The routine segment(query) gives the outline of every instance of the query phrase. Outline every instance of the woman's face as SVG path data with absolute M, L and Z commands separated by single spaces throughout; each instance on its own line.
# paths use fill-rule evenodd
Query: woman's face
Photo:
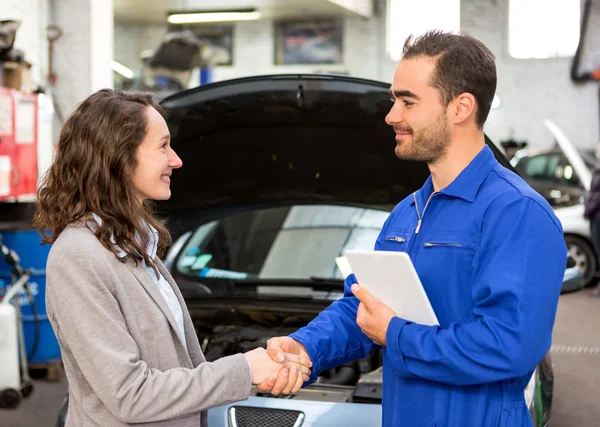
M 138 147 L 136 155 L 137 159 L 137 165 L 132 178 L 132 184 L 133 192 L 141 203 L 146 199 L 159 200 L 166 200 L 170 198 L 170 179 L 172 170 L 182 167 L 182 161 L 172 149 L 170 145 L 170 134 L 166 123 L 162 116 L 152 107 L 146 107 L 147 133 L 142 142 Z

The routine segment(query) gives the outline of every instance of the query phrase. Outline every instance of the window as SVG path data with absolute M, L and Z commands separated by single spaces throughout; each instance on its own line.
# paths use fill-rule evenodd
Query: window
M 573 56 L 578 46 L 580 29 L 580 2 L 576 0 L 555 0 L 551 5 L 545 0 L 509 0 L 509 54 L 516 58 L 535 58 L 539 59 L 564 56 Z
M 387 9 L 387 50 L 392 60 L 396 61 L 400 59 L 404 42 L 409 35 L 421 35 L 427 31 L 436 29 L 453 32 L 458 32 L 460 29 L 460 0 L 388 0 Z
M 176 270 L 183 275 L 200 277 L 204 279 L 263 280 L 309 279 L 313 277 L 336 279 L 344 279 L 334 260 L 347 249 L 372 250 L 378 235 L 389 212 L 357 207 L 325 205 L 303 205 L 299 206 L 266 208 L 227 216 L 205 224 L 195 229 L 176 258 Z
M 539 155 L 529 158 L 525 166 L 524 174 L 528 178 L 538 180 L 543 180 L 547 181 L 560 180 L 561 177 L 556 174 L 560 164 L 560 156 L 557 154 L 551 154 L 549 155 Z

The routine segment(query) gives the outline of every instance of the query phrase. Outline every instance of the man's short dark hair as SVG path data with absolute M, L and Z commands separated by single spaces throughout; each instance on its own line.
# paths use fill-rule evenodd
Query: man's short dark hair
M 439 90 L 443 103 L 446 107 L 452 100 L 462 93 L 468 92 L 475 97 L 478 107 L 476 119 L 477 125 L 481 130 L 489 113 L 495 92 L 497 83 L 495 56 L 483 43 L 469 35 L 458 35 L 435 30 L 426 33 L 418 37 L 409 36 L 404 44 L 402 59 L 409 59 L 423 56 L 436 58 L 436 68 L 431 77 L 430 85 Z

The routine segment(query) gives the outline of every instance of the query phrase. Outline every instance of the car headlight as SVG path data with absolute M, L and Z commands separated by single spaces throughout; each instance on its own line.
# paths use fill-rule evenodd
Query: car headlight
M 537 381 L 538 377 L 538 373 L 537 368 L 536 368 L 524 391 L 525 399 L 528 408 L 531 408 L 533 404 L 534 400 Z

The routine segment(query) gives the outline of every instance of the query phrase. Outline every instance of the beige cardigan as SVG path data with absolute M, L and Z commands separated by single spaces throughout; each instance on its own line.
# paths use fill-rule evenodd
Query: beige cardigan
M 190 427 L 207 426 L 206 409 L 249 397 L 251 386 L 251 375 L 246 358 L 241 354 L 225 357 L 214 362 L 206 362 L 184 301 L 176 284 L 160 260 L 155 260 L 161 273 L 172 287 L 182 307 L 187 348 L 179 336 L 174 318 L 153 280 L 143 266 L 134 266 L 132 261 L 122 262 L 103 246 L 93 233 L 84 226 L 69 226 L 58 238 L 51 248 L 47 263 L 47 278 L 46 301 L 49 318 L 59 342 L 69 386 L 69 408 L 66 427 L 103 426 L 155 426 Z

